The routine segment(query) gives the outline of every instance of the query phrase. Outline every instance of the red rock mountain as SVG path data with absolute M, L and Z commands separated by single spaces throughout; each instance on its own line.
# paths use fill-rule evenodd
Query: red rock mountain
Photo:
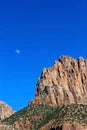
M 53 106 L 57 106 L 61 104 L 61 103 L 66 104 L 76 103 L 81 104 L 87 104 L 87 60 L 81 57 L 77 59 L 73 59 L 72 57 L 66 56 L 61 56 L 58 61 L 55 61 L 53 66 L 49 68 L 44 68 L 39 79 L 38 80 L 37 84 L 36 95 L 35 99 L 30 102 L 30 104 L 48 104 Z
M 38 80 L 36 87 L 36 91 L 35 98 L 29 103 L 29 107 L 25 108 L 12 116 L 8 120 L 7 118 L 7 124 L 10 123 L 10 126 L 6 126 L 5 124 L 0 126 L 0 130 L 36 130 L 37 127 L 36 125 L 40 125 L 39 129 L 37 129 L 38 130 L 87 130 L 87 60 L 81 57 L 77 59 L 67 56 L 61 56 L 58 61 L 55 61 L 53 66 L 49 68 L 44 68 L 39 79 Z M 8 106 L 5 104 L 1 102 L 3 107 L 0 107 L 1 115 L 1 120 L 13 113 L 12 109 Z M 56 115 L 53 112 L 53 116 L 52 113 L 51 108 L 55 109 Z M 47 110 L 51 111 L 49 116 L 45 115 L 48 114 Z M 36 104 L 48 104 L 46 105 L 34 105 Z M 53 106 L 48 109 L 47 105 Z M 38 124 L 41 122 L 42 120 L 42 124 Z M 59 105 L 61 104 L 65 104 L 66 105 Z M 64 106 L 64 108 L 60 107 L 63 106 Z M 60 106 L 59 107 L 55 107 L 58 106 Z M 42 106 L 41 108 L 39 107 Z M 44 108 L 43 110 L 41 109 Z

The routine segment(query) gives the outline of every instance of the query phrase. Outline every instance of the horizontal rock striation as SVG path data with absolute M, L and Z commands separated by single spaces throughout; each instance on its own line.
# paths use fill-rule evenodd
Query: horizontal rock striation
M 61 104 L 70 104 L 74 103 L 81 104 L 87 104 L 87 60 L 81 57 L 77 59 L 72 58 L 72 57 L 67 56 L 63 56 L 59 58 L 59 61 L 55 61 L 53 66 L 50 68 L 44 68 L 39 79 L 38 80 L 37 84 L 36 93 L 35 99 L 30 102 L 29 104 L 46 104 L 54 106 L 57 106 Z

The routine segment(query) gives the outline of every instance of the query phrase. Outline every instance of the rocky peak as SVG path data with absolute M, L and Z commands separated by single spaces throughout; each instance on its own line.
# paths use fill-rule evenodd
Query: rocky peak
M 8 117 L 14 113 L 14 112 L 10 106 L 5 103 L 1 101 L 0 102 L 0 121 L 6 118 L 7 117 Z
M 85 58 L 80 57 L 77 59 L 71 58 L 73 57 L 65 56 L 61 56 L 58 61 L 55 61 L 53 66 L 49 68 L 44 68 L 39 79 L 38 79 L 36 91 L 36 96 L 34 100 L 30 102 L 33 103 L 48 104 L 53 106 L 57 106 L 61 104 L 61 103 L 66 104 L 76 103 L 81 104 L 81 103 L 86 104 L 87 104 L 87 60 L 83 59 Z

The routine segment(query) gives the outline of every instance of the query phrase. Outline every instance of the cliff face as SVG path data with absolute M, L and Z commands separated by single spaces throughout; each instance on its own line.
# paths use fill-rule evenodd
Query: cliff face
M 72 57 L 67 56 L 63 56 L 61 57 L 60 57 L 59 61 L 55 61 L 53 67 L 49 68 L 44 68 L 41 74 L 41 76 L 38 80 L 37 84 L 36 95 L 35 99 L 30 102 L 30 104 L 46 104 L 54 106 L 57 106 L 61 104 L 61 103 L 66 104 L 76 103 L 81 104 L 87 104 L 87 60 L 86 60 L 81 57 L 77 59 L 73 59 Z
M 14 112 L 10 106 L 5 103 L 1 101 L 0 102 L 0 121 L 6 118 L 7 117 L 8 117 L 14 113 Z

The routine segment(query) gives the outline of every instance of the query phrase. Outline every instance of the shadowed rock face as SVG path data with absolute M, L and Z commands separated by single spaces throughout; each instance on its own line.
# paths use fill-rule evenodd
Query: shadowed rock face
M 63 125 L 59 126 L 57 126 L 56 128 L 52 128 L 49 130 L 87 130 L 87 125 L 76 124 L 64 123 Z
M 53 106 L 57 106 L 61 104 L 61 103 L 66 104 L 76 103 L 81 104 L 87 104 L 87 60 L 86 60 L 81 57 L 77 59 L 73 59 L 72 57 L 67 56 L 64 56 L 60 57 L 59 61 L 55 61 L 53 67 L 49 68 L 44 68 L 39 79 L 38 80 L 37 84 L 36 95 L 35 99 L 30 102 L 30 104 L 36 103 L 37 104 L 48 104 Z
M 50 130 L 64 130 L 62 128 L 62 124 L 61 126 L 57 126 L 56 128 L 50 128 Z

